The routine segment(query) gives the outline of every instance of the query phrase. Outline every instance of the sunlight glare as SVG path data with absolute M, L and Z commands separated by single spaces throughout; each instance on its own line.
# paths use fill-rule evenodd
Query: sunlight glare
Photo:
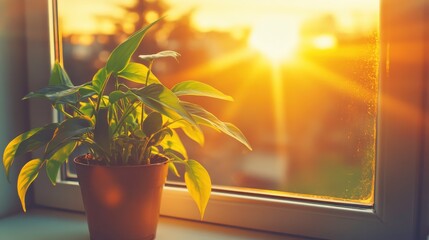
M 319 49 L 330 49 L 335 47 L 337 43 L 337 41 L 336 37 L 330 34 L 323 34 L 325 35 L 320 35 L 318 36 L 313 39 L 313 46 Z
M 277 63 L 285 60 L 289 60 L 293 58 L 295 54 L 298 47 L 299 39 L 299 25 L 287 19 L 277 19 L 279 20 L 264 21 L 263 23 L 253 26 L 252 31 L 250 38 L 250 42 L 251 46 L 258 50 L 271 60 Z
M 276 142 L 281 143 L 279 146 L 283 146 L 287 140 L 286 132 L 287 134 L 286 125 L 286 114 L 284 100 L 284 85 L 281 66 L 277 65 L 271 66 L 272 78 L 272 82 L 271 80 L 273 94 L 272 95 L 273 105 L 275 110 L 274 112 L 275 116 L 276 136 Z

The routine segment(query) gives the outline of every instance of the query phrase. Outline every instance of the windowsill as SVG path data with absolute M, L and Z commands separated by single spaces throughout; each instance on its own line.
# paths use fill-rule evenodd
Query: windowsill
M 69 212 L 42 208 L 30 209 L 26 214 L 22 213 L 5 218 L 0 219 L 0 239 L 8 239 L 12 240 L 16 239 L 51 240 L 57 239 L 68 240 L 80 240 L 89 239 L 89 235 L 84 214 L 73 212 Z M 184 220 L 166 217 L 161 217 L 158 227 L 157 236 L 157 240 L 170 239 L 206 239 L 204 240 L 231 239 L 237 240 L 244 239 L 274 239 L 303 239 L 295 237 L 250 230 L 228 227 L 224 226 Z

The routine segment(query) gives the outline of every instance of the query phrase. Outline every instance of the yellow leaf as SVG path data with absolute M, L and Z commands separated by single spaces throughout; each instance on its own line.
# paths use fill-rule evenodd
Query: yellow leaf
M 9 174 L 10 168 L 13 162 L 16 155 L 16 152 L 20 144 L 24 141 L 29 138 L 42 129 L 43 128 L 35 128 L 18 136 L 11 141 L 9 143 L 6 147 L 4 151 L 3 158 L 3 163 L 8 181 L 9 179 Z
M 211 182 L 209 174 L 206 170 L 201 164 L 194 160 L 187 160 L 186 163 L 185 182 L 188 190 L 199 209 L 202 220 L 204 215 L 204 214 L 211 192 Z
M 26 210 L 25 197 L 28 189 L 32 182 L 37 178 L 39 171 L 39 169 L 43 161 L 40 159 L 33 159 L 25 164 L 21 170 L 18 177 L 17 187 L 18 195 L 20 199 L 24 213 Z
M 174 123 L 169 126 L 174 129 L 181 128 L 187 137 L 188 136 L 191 139 L 197 143 L 201 146 L 205 145 L 204 144 L 204 135 L 200 128 L 196 128 L 190 124 L 184 121 L 178 121 Z

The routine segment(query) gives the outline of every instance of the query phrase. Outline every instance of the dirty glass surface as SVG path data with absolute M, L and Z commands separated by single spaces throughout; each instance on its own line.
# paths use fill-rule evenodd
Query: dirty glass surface
M 254 0 L 199 0 L 185 1 L 173 0 L 151 1 L 115 0 L 61 0 L 58 7 L 64 65 L 75 85 L 87 81 L 106 61 L 110 51 L 134 31 L 162 16 L 167 17 L 148 33 L 138 54 L 156 53 L 161 50 L 175 50 L 182 55 L 178 62 L 171 60 L 160 60 L 154 64 L 154 73 L 168 88 L 183 80 L 197 80 L 205 82 L 234 97 L 235 102 L 221 102 L 208 99 L 193 99 L 225 121 L 234 123 L 245 133 L 253 148 L 252 152 L 233 140 L 206 128 L 206 144 L 202 147 L 188 139 L 184 138 L 190 158 L 199 160 L 209 171 L 214 185 L 224 189 L 279 196 L 290 196 L 341 201 L 369 205 L 373 203 L 376 132 L 378 40 L 378 1 L 368 0 L 321 1 L 317 0 L 264 1 Z M 72 163 L 67 167 L 68 177 L 75 177 Z M 169 181 L 184 181 L 170 173 Z

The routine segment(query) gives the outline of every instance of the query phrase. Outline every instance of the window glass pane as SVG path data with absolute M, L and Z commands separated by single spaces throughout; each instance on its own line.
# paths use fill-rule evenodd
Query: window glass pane
M 146 36 L 139 54 L 150 53 L 168 49 L 177 51 L 182 55 L 178 63 L 173 60 L 160 60 L 154 64 L 154 72 L 166 86 L 172 87 L 175 83 L 186 80 L 199 80 L 210 84 L 234 97 L 234 102 L 221 102 L 208 99 L 194 99 L 225 121 L 235 123 L 247 136 L 254 150 L 250 152 L 237 142 L 216 132 L 206 129 L 206 144 L 202 148 L 188 139 L 184 139 L 191 158 L 199 160 L 207 168 L 215 185 L 232 189 L 286 196 L 299 196 L 371 204 L 373 200 L 375 156 L 378 43 L 378 1 L 368 0 L 321 1 L 317 0 L 264 1 L 254 0 L 203 0 L 183 1 L 175 0 L 153 1 L 111 0 L 107 1 L 61 0 L 59 4 L 59 15 L 65 66 L 75 84 L 87 81 L 106 61 L 110 51 L 131 33 L 161 16 L 168 16 Z M 183 181 L 170 174 L 171 181 Z

